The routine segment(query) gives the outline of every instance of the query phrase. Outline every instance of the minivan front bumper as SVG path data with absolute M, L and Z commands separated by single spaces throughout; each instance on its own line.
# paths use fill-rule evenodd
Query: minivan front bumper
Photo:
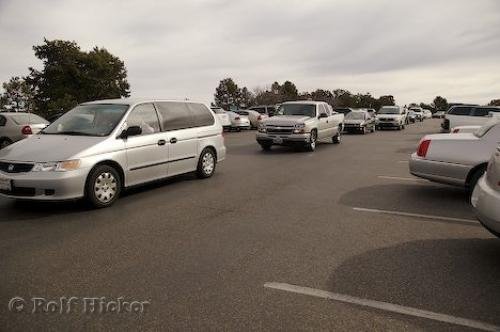
M 65 172 L 38 172 L 16 173 L 10 173 L 0 172 L 0 178 L 11 182 L 11 190 L 0 190 L 0 195 L 7 197 L 16 199 L 31 200 L 52 201 L 78 199 L 84 196 L 86 179 L 90 169 L 83 168 L 77 170 Z

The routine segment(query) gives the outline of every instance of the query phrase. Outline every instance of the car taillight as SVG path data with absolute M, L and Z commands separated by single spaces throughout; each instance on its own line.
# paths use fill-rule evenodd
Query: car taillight
M 23 135 L 31 135 L 33 134 L 32 130 L 30 126 L 24 126 L 21 131 Z
M 419 145 L 417 152 L 417 155 L 420 157 L 425 158 L 429 148 L 431 141 L 432 140 L 422 140 Z

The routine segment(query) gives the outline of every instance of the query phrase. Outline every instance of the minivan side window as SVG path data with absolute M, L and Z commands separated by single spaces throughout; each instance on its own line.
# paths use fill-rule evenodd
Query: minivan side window
M 159 102 L 155 104 L 161 117 L 162 126 L 164 131 L 168 131 L 181 129 L 190 128 L 194 126 L 193 117 L 185 102 Z
M 5 126 L 6 122 L 6 118 L 5 117 L 0 115 L 0 126 L 3 126 L 1 127 Z
M 198 127 L 205 126 L 210 126 L 214 124 L 215 122 L 214 118 L 211 113 L 205 105 L 196 103 L 188 103 L 188 107 L 192 114 L 194 123 L 194 126 Z
M 453 107 L 448 113 L 448 114 L 453 115 L 460 115 L 467 116 L 471 114 L 472 108 L 470 107 Z
M 157 133 L 160 131 L 159 119 L 153 104 L 142 104 L 135 107 L 129 115 L 127 119 L 127 123 L 128 127 L 135 126 L 141 127 L 142 131 L 142 135 Z

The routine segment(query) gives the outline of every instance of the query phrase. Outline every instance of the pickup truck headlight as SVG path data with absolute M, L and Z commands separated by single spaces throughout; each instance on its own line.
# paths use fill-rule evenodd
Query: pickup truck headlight
M 260 124 L 259 124 L 258 128 L 258 132 L 262 133 L 266 133 L 267 131 L 266 127 L 264 126 L 266 125 Z
M 34 172 L 46 172 L 51 171 L 62 172 L 75 170 L 79 168 L 80 164 L 80 160 L 68 160 L 70 161 L 52 162 L 43 162 L 35 163 L 35 164 L 32 170 Z
M 305 124 L 296 124 L 294 127 L 293 133 L 296 134 L 301 134 L 305 133 Z

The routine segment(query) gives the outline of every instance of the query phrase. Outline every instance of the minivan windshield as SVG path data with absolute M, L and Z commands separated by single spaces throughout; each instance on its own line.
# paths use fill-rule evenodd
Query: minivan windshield
M 62 135 L 89 136 L 108 136 L 116 127 L 128 109 L 130 105 L 118 104 L 88 104 L 78 106 L 69 111 L 42 131 L 41 134 Z
M 312 104 L 284 104 L 280 106 L 278 113 L 280 115 L 284 115 L 295 116 L 293 115 L 302 116 L 315 117 L 316 115 L 316 106 Z
M 400 109 L 396 107 L 382 107 L 379 111 L 378 113 L 381 114 L 398 114 L 400 113 Z

